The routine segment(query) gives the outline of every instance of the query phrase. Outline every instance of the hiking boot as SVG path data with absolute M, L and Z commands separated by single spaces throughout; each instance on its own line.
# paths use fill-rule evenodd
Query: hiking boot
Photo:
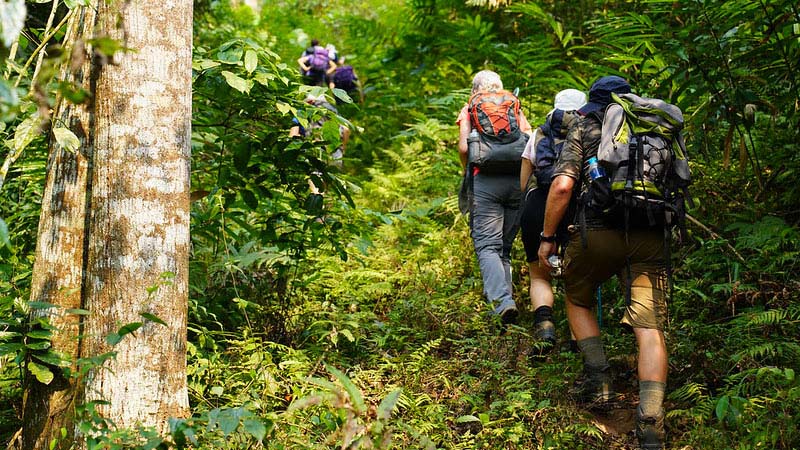
M 556 338 L 555 327 L 552 321 L 545 320 L 535 324 L 534 333 L 538 341 L 534 343 L 529 357 L 536 359 L 543 358 L 552 351 L 556 343 Z
M 608 366 L 602 369 L 586 366 L 582 379 L 576 381 L 574 388 L 571 392 L 576 398 L 578 402 L 597 405 L 605 404 L 616 399 L 616 395 L 613 390 L 611 378 Z
M 556 336 L 555 327 L 552 321 L 548 320 L 540 322 L 535 325 L 535 335 L 539 340 L 549 342 L 551 346 L 555 345 L 556 341 Z
M 663 450 L 665 447 L 665 430 L 664 421 L 665 417 L 663 409 L 656 417 L 642 417 L 637 409 L 637 419 L 635 433 L 639 443 L 639 448 L 643 450 Z
M 508 308 L 500 313 L 500 317 L 502 325 L 505 326 L 509 325 L 513 325 L 517 323 L 518 314 L 518 310 L 515 308 Z

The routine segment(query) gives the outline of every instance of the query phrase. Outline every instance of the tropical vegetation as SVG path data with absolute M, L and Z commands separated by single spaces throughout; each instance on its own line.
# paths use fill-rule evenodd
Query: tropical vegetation
M 545 359 L 531 359 L 531 312 L 503 333 L 487 313 L 465 217 L 458 212 L 456 194 L 460 183 L 455 116 L 467 98 L 472 74 L 485 67 L 499 72 L 508 88 L 517 88 L 528 119 L 539 124 L 551 108 L 553 94 L 567 87 L 586 90 L 598 76 L 616 74 L 628 79 L 638 94 L 666 99 L 683 109 L 693 178 L 688 239 L 673 247 L 673 287 L 669 307 L 670 376 L 667 401 L 670 448 L 800 448 L 800 339 L 800 207 L 800 151 L 800 7 L 793 1 L 595 1 L 429 0 L 341 2 L 330 0 L 275 0 L 256 10 L 234 2 L 196 0 L 194 16 L 192 154 L 192 198 L 188 371 L 192 417 L 173 419 L 171 435 L 97 427 L 90 410 L 78 409 L 95 448 L 421 448 L 425 449 L 632 448 L 636 377 L 633 338 L 618 322 L 624 299 L 613 282 L 602 287 L 600 316 L 617 386 L 625 398 L 615 410 L 587 411 L 568 394 L 582 364 L 567 344 L 568 330 L 559 293 L 555 313 L 563 346 Z M 0 434 L 9 443 L 19 428 L 25 371 L 58 369 L 26 361 L 48 348 L 46 336 L 31 332 L 30 284 L 50 138 L 58 124 L 34 127 L 58 95 L 79 103 L 84 93 L 60 82 L 62 17 L 80 4 L 27 3 L 29 17 L 18 38 L 2 16 L 4 60 L 0 97 L 0 131 L 4 137 L 0 183 Z M 366 92 L 363 104 L 340 92 L 304 86 L 294 62 L 313 37 L 335 44 L 355 67 Z M 322 116 L 330 116 L 320 142 L 289 138 L 293 118 L 305 124 Z M 338 145 L 338 124 L 354 129 L 341 170 L 325 163 L 324 154 Z M 521 244 L 513 250 L 518 304 L 527 297 L 527 277 Z M 303 100 L 309 93 L 340 99 L 339 113 L 307 108 Z M 327 188 L 323 197 L 308 192 L 309 176 Z

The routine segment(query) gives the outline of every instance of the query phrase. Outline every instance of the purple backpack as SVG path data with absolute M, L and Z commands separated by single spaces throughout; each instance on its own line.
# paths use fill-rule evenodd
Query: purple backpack
M 320 71 L 324 72 L 328 70 L 329 62 L 329 55 L 328 50 L 320 46 L 316 46 L 308 61 L 309 65 L 313 71 Z
M 354 71 L 352 66 L 348 65 L 344 65 L 337 68 L 333 76 L 333 82 L 335 87 L 346 91 L 350 91 L 356 88 L 355 82 L 356 78 Z

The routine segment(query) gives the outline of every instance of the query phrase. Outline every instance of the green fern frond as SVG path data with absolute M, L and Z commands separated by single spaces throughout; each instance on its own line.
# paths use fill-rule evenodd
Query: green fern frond
M 674 400 L 694 404 L 698 404 L 708 399 L 709 398 L 706 387 L 696 382 L 690 382 L 671 392 L 669 397 Z
M 788 314 L 788 311 L 784 309 L 771 309 L 750 315 L 748 324 L 754 326 L 775 325 L 785 320 Z

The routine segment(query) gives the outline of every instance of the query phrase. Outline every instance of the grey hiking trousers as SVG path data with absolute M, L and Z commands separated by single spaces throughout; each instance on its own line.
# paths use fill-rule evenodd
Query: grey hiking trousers
M 508 309 L 515 309 L 516 305 L 513 299 L 513 292 L 510 259 L 512 245 L 519 228 L 520 189 L 519 188 L 519 175 L 484 175 L 479 173 L 473 176 L 473 196 L 470 212 L 470 230 L 482 277 L 484 295 L 492 307 L 494 314 L 501 314 Z

